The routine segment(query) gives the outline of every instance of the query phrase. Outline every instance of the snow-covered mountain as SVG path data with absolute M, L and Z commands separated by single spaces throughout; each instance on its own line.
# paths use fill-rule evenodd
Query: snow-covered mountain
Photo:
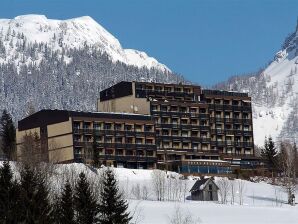
M 165 71 L 171 71 L 166 66 L 160 63 L 154 58 L 149 56 L 144 52 L 131 49 L 123 49 L 119 41 L 111 34 L 93 19 L 88 16 L 65 20 L 55 20 L 46 18 L 44 15 L 25 15 L 21 16 L 18 16 L 13 19 L 0 19 L 0 26 L 1 38 L 4 42 L 10 35 L 14 36 L 25 37 L 28 43 L 47 43 L 48 47 L 54 50 L 62 50 L 63 47 L 72 48 L 82 48 L 85 44 L 96 47 L 103 52 L 107 53 L 113 62 L 118 61 L 131 65 L 140 67 L 155 68 Z M 11 48 L 7 53 L 6 60 L 0 59 L 0 62 L 4 62 L 8 60 L 13 60 L 15 56 L 15 50 L 13 46 L 17 47 L 18 43 L 18 38 L 10 40 L 12 41 L 6 44 L 11 44 Z
M 297 142 L 298 138 L 298 24 L 296 30 L 286 38 L 281 50 L 276 53 L 272 62 L 269 63 L 268 67 L 256 74 L 234 77 L 225 83 L 220 84 L 215 87 L 231 90 L 244 91 L 248 91 L 252 97 L 254 116 L 254 140 L 257 145 L 263 145 L 265 137 L 270 135 L 276 140 L 286 139 Z
M 85 111 L 91 111 L 95 110 L 97 99 L 101 90 L 121 81 L 150 81 L 171 83 L 176 82 L 184 82 L 183 77 L 175 74 L 167 67 L 145 53 L 130 49 L 124 49 L 116 38 L 90 17 L 83 17 L 66 20 L 52 20 L 40 15 L 25 15 L 10 19 L 0 19 L 0 110 L 7 109 L 12 115 L 15 121 L 25 117 L 29 109 L 35 108 L 35 110 L 46 109 L 65 109 Z

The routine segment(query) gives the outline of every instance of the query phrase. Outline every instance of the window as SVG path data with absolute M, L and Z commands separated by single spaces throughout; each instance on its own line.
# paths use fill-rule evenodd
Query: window
M 90 123 L 88 122 L 84 122 L 83 127 L 83 129 L 89 129 L 90 127 Z
M 101 124 L 97 122 L 94 122 L 93 125 L 93 129 L 98 130 L 102 129 L 101 128 Z
M 170 119 L 166 118 L 162 118 L 162 123 L 164 124 L 168 124 L 169 123 L 168 120 Z
M 187 112 L 187 108 L 185 107 L 180 107 L 180 112 L 185 113 Z
M 74 129 L 76 130 L 80 129 L 80 122 L 74 122 L 73 126 L 74 124 Z
M 136 144 L 142 144 L 143 142 L 142 138 L 136 138 Z
M 179 142 L 173 142 L 173 148 L 179 148 L 180 144 Z
M 153 130 L 153 126 L 146 125 L 145 127 L 145 131 L 148 132 L 152 132 Z
M 112 124 L 110 123 L 106 123 L 105 126 L 106 131 L 107 130 L 111 130 L 112 126 Z
M 115 140 L 116 143 L 122 143 L 122 137 L 116 137 Z
M 132 125 L 125 125 L 125 130 L 128 131 L 132 131 L 133 129 Z
M 176 124 L 174 125 L 178 124 L 178 119 L 176 118 L 172 118 L 172 124 Z
M 220 104 L 221 102 L 221 100 L 217 99 L 215 99 L 214 102 L 216 104 Z
M 115 130 L 121 130 L 121 126 L 123 125 L 120 124 L 115 124 L 114 127 Z
M 156 105 L 152 105 L 152 111 L 158 111 L 158 106 Z
M 244 125 L 244 131 L 249 131 L 249 126 L 248 125 Z
M 183 125 L 187 124 L 188 124 L 188 123 L 187 119 L 181 119 L 181 124 L 185 124 Z
M 167 106 L 163 105 L 161 105 L 161 111 L 162 111 L 166 112 L 167 110 Z
M 141 132 L 142 130 L 142 126 L 140 125 L 135 125 L 135 131 L 137 132 Z
M 182 136 L 184 137 L 188 137 L 188 131 L 182 131 Z
M 169 130 L 165 129 L 162 130 L 162 135 L 168 136 L 169 134 Z
M 247 113 L 243 113 L 242 117 L 244 118 L 242 119 L 248 119 L 249 117 Z
M 107 137 L 105 138 L 106 142 L 107 143 L 112 143 L 112 137 Z
M 179 131 L 177 130 L 172 130 L 172 135 L 174 136 L 178 136 L 179 135 Z
M 153 143 L 153 139 L 146 139 L 146 144 L 152 145 Z
M 206 109 L 205 108 L 201 108 L 200 111 L 200 113 L 205 114 L 206 113 Z
M 133 144 L 133 138 L 132 137 L 128 137 L 126 140 L 127 143 L 129 144 Z
M 233 100 L 233 104 L 234 106 L 238 106 L 239 105 L 239 101 Z

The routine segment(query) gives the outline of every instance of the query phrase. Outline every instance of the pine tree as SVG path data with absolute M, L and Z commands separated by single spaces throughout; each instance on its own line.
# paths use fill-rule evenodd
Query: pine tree
M 118 184 L 113 171 L 111 170 L 113 169 L 107 169 L 104 174 L 103 187 L 101 194 L 101 201 L 99 207 L 101 216 L 100 219 L 100 223 L 105 224 L 128 224 L 131 219 L 129 212 L 127 212 L 128 205 L 126 201 L 123 199 L 123 195 L 119 192 Z
M 60 199 L 59 198 L 58 206 L 58 210 L 57 212 L 59 213 L 57 222 L 63 224 L 75 224 L 74 213 L 73 194 L 73 192 L 70 184 L 68 180 L 65 185 Z
M 21 216 L 22 223 L 31 223 L 35 224 L 42 223 L 46 224 L 51 223 L 51 219 L 50 215 L 52 211 L 52 208 L 49 201 L 49 193 L 44 179 L 40 173 L 34 169 L 30 168 L 29 166 L 25 166 L 21 172 L 20 188 L 20 192 Z
M 19 187 L 17 182 L 13 180 L 13 175 L 9 162 L 4 162 L 3 165 L 4 166 L 0 168 L 0 217 L 0 223 L 16 223 L 20 220 L 18 220 L 20 210 L 19 207 Z
M 96 199 L 92 191 L 85 175 L 82 171 L 79 176 L 79 179 L 75 187 L 74 201 L 74 205 L 76 213 L 76 223 L 81 224 L 89 224 L 98 223 L 98 205 L 96 201 Z
M 277 156 L 278 154 L 274 141 L 273 141 L 271 136 L 270 136 L 267 141 L 267 137 L 265 138 L 265 142 L 264 147 L 262 150 L 261 154 L 263 158 L 266 162 L 269 170 L 273 172 L 277 167 Z
M 1 117 L 0 124 L 0 136 L 2 140 L 1 150 L 2 148 L 2 150 L 9 160 L 13 159 L 13 158 L 15 155 L 16 134 L 16 131 L 10 114 L 5 110 L 4 110 Z

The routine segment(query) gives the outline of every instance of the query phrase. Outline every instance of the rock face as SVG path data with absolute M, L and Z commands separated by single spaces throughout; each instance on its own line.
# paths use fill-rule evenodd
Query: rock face
M 215 87 L 228 90 L 245 91 L 249 92 L 253 99 L 254 121 L 254 137 L 256 145 L 263 145 L 265 136 L 271 135 L 275 140 L 279 140 L 286 139 L 297 142 L 298 138 L 298 25 L 296 30 L 288 36 L 285 40 L 281 50 L 276 53 L 272 62 L 269 63 L 268 67 L 258 73 L 245 76 L 240 76 L 234 77 L 224 83 L 219 84 Z

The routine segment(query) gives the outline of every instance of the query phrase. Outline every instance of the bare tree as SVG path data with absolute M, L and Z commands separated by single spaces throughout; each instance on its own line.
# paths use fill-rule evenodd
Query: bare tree
M 288 204 L 293 205 L 295 205 L 295 200 L 294 202 L 296 188 L 297 184 L 296 173 L 296 169 L 297 155 L 296 148 L 292 146 L 289 142 L 282 142 L 281 145 L 279 157 L 279 168 L 281 171 L 281 184 L 283 188 L 286 192 L 288 197 Z
M 239 204 L 242 205 L 243 205 L 244 199 L 244 194 L 246 189 L 246 185 L 244 180 L 239 179 L 238 182 L 238 188 Z
M 217 184 L 219 188 L 220 199 L 222 204 L 227 204 L 228 196 L 230 192 L 231 184 L 230 186 L 230 182 L 227 177 L 224 177 L 220 178 L 217 182 Z
M 169 223 L 172 224 L 197 224 L 201 223 L 201 219 L 197 217 L 196 218 L 192 216 L 193 215 L 189 212 L 186 212 L 179 207 L 181 206 L 175 206 L 174 212 L 172 216 L 170 217 L 169 218 Z
M 230 186 L 231 200 L 231 204 L 234 204 L 235 200 L 235 195 L 236 191 L 235 193 L 236 189 L 235 182 L 234 180 L 232 181 L 230 181 Z
M 166 178 L 166 173 L 163 171 L 159 170 L 155 169 L 157 170 L 153 170 L 151 176 L 152 178 L 153 190 L 155 194 L 158 201 L 161 201 L 165 200 L 165 196 Z
M 140 184 L 139 183 L 137 184 L 136 185 L 132 187 L 132 195 L 133 195 L 135 199 L 139 200 L 142 199 L 141 190 Z
M 142 188 L 142 200 L 148 200 L 149 196 L 149 192 L 147 187 L 145 184 Z

